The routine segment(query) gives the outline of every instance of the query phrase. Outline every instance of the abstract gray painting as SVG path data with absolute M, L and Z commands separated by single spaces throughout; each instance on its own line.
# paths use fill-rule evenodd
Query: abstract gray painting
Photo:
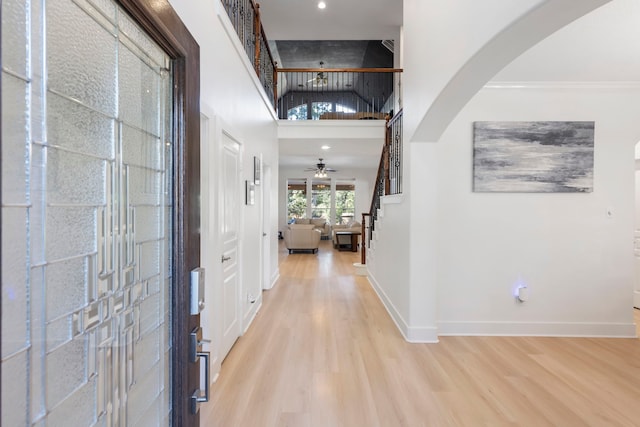
M 544 121 L 540 122 L 474 122 L 474 182 L 473 187 L 475 192 L 591 192 L 593 188 L 594 138 L 594 122 L 586 121 Z

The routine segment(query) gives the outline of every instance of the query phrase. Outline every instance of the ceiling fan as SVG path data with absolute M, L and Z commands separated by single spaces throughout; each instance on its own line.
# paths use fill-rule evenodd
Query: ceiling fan
M 311 171 L 315 172 L 315 177 L 327 177 L 327 172 L 338 172 L 335 169 L 326 167 L 326 164 L 324 163 L 322 158 L 319 158 L 319 161 L 314 168 L 308 168 L 304 170 L 307 171 Z
M 315 87 L 327 86 L 328 82 L 328 78 L 324 71 L 321 71 L 317 73 L 316 77 L 312 78 L 307 81 L 307 84 L 310 84 Z M 322 70 L 324 63 L 324 62 L 320 60 L 320 67 Z

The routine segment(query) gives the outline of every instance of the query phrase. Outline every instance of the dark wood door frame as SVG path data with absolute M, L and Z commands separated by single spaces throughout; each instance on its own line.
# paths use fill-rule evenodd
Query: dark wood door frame
M 200 316 L 189 316 L 189 283 L 190 271 L 200 265 L 200 207 L 198 202 L 200 193 L 200 75 L 199 46 L 167 0 L 117 0 L 122 6 L 173 59 L 173 118 L 174 149 L 173 154 L 173 253 L 172 338 L 173 426 L 199 426 L 199 417 L 190 413 L 190 398 L 194 390 L 193 385 L 199 383 L 199 372 L 189 369 L 195 366 L 189 362 L 188 334 L 200 324 Z

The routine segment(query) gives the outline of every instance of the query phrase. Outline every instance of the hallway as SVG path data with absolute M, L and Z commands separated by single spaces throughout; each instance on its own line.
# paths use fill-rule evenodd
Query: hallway
M 222 366 L 220 377 L 212 390 L 212 401 L 201 409 L 202 426 L 242 427 L 247 426 L 326 426 L 471 426 L 490 425 L 553 426 L 601 425 L 634 426 L 640 418 L 640 340 L 510 337 L 442 337 L 440 344 L 409 344 L 401 336 L 365 277 L 355 277 L 352 262 L 358 262 L 359 253 L 333 251 L 328 241 L 322 241 L 319 254 L 288 254 L 280 244 L 280 279 L 273 289 L 264 293 L 264 303 L 249 331 L 239 339 Z

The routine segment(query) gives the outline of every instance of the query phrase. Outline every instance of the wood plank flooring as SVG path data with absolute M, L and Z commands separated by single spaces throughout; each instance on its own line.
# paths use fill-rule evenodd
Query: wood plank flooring
M 229 427 L 260 426 L 322 427 L 464 426 L 640 426 L 640 339 L 612 339 L 473 337 L 442 337 L 440 344 L 410 344 L 405 342 L 365 278 L 354 276 L 353 262 L 358 262 L 359 253 L 337 252 L 324 240 L 318 254 L 288 254 L 281 249 L 280 280 L 273 289 L 264 293 L 264 303 L 249 331 L 240 338 L 223 364 L 220 377 L 213 388 L 211 402 L 201 407 L 201 425 Z M 640 324 L 640 311 L 634 309 L 636 322 Z

